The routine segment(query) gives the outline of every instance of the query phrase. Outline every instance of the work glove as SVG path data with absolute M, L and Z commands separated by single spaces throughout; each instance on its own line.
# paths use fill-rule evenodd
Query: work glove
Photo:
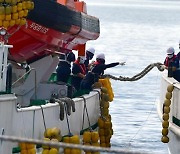
M 124 66 L 126 62 L 119 62 L 119 65 L 123 66 L 123 64 Z

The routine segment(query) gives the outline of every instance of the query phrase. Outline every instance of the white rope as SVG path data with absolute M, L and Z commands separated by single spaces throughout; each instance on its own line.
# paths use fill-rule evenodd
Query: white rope
M 77 144 L 72 144 L 60 142 L 56 143 L 58 142 L 54 142 L 39 140 L 33 139 L 21 138 L 13 136 L 0 135 L 0 139 L 2 140 L 14 142 L 20 142 L 31 143 L 45 145 L 56 147 L 69 148 L 73 148 L 77 149 L 93 151 L 93 152 L 98 151 L 111 153 L 126 154 L 148 154 L 144 152 L 140 152 L 128 151 L 130 150 L 115 148 L 117 149 L 113 148 L 115 149 L 109 148 L 105 148 L 92 146 L 88 146 Z

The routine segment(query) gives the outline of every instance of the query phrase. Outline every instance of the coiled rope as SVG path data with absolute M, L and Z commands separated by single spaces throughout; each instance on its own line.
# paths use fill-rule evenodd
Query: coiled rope
M 106 77 L 110 78 L 114 80 L 125 81 L 136 81 L 142 78 L 143 77 L 150 71 L 155 67 L 157 67 L 159 71 L 164 71 L 164 67 L 163 67 L 164 65 L 162 63 L 158 62 L 157 63 L 153 63 L 147 66 L 144 70 L 132 77 L 124 77 L 122 76 L 116 77 L 112 75 L 108 74 L 107 74 L 100 76 L 104 78 Z

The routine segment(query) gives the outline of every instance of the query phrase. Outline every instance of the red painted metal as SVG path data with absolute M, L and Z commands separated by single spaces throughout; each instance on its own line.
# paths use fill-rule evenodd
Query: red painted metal
M 91 33 L 87 31 L 83 30 L 80 29 L 80 27 L 74 26 L 72 26 L 68 33 L 63 33 L 43 26 L 28 20 L 27 25 L 28 26 L 23 26 L 13 35 L 9 38 L 9 44 L 11 44 L 14 46 L 10 51 L 10 59 L 14 60 L 17 62 L 22 62 L 35 59 L 37 58 L 57 52 L 59 48 L 72 50 L 74 48 L 79 44 L 84 44 L 89 40 L 95 39 L 98 38 L 99 34 L 95 33 Z M 13 33 L 17 29 L 17 25 L 8 30 L 9 33 Z M 65 52 L 68 50 L 61 50 L 61 52 Z

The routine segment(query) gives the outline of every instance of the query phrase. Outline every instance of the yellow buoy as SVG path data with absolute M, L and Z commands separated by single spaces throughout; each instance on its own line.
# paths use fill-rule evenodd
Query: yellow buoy
M 165 113 L 163 115 L 163 119 L 164 121 L 168 121 L 169 119 L 169 114 Z
M 78 135 L 73 135 L 75 136 L 70 137 L 70 143 L 79 144 L 80 144 L 80 139 Z
M 47 145 L 42 145 L 42 148 L 44 149 L 48 149 L 51 148 Z M 50 139 L 48 138 L 44 138 L 43 141 L 50 141 Z
M 99 136 L 98 132 L 94 131 L 96 132 L 91 132 L 91 139 L 93 143 L 94 143 L 98 142 L 99 138 Z
M 3 23 L 3 27 L 8 28 L 9 26 L 9 21 L 4 20 Z
M 19 18 L 15 20 L 17 26 L 18 25 L 19 25 L 21 20 Z
M 26 23 L 26 19 L 25 18 L 21 18 L 20 23 L 20 25 L 25 25 Z
M 104 128 L 104 121 L 100 116 L 98 119 L 98 124 L 99 128 Z
M 5 13 L 5 7 L 4 6 L 0 6 L 0 15 L 4 15 Z
M 9 5 L 5 7 L 5 14 L 7 15 L 11 14 L 12 10 L 12 7 Z
M 167 88 L 167 89 L 168 92 L 172 92 L 174 90 L 174 86 L 173 85 L 169 85 Z
M 36 154 L 36 149 L 34 148 L 32 149 L 28 149 L 28 154 Z
M 3 24 L 2 20 L 0 20 L 0 26 L 4 25 Z
M 21 150 L 20 154 L 28 154 L 28 150 Z
M 1 15 L 0 13 L 0 20 L 4 20 L 5 18 L 5 14 L 3 14 Z
M 70 137 L 66 136 L 67 137 L 63 137 L 63 142 L 66 143 L 70 143 Z
M 168 143 L 169 141 L 169 137 L 167 136 L 162 136 L 161 141 L 164 143 Z
M 100 136 L 100 143 L 105 143 L 105 136 Z
M 101 128 L 98 130 L 99 136 L 104 136 L 105 134 L 104 132 L 104 128 Z
M 79 149 L 72 149 L 71 152 L 73 154 L 81 154 L 81 150 Z
M 171 102 L 171 100 L 169 99 L 165 99 L 164 104 L 166 106 L 170 106 Z
M 49 149 L 43 149 L 42 154 L 49 154 Z
M 169 99 L 173 98 L 172 97 L 172 93 L 171 92 L 167 92 L 166 94 L 166 98 Z
M 15 6 L 12 6 L 12 13 L 16 13 L 17 11 L 17 5 L 13 5 Z
M 164 113 L 168 114 L 170 111 L 170 107 L 168 106 L 164 106 Z
M 10 26 L 14 26 L 15 24 L 15 20 L 10 20 L 10 24 L 9 22 Z
M 69 148 L 64 148 L 64 154 L 71 154 L 71 149 Z
M 104 126 L 104 128 L 108 128 L 107 129 L 112 127 L 112 125 L 111 121 L 105 121 Z
M 164 128 L 168 128 L 169 126 L 169 122 L 167 121 L 163 121 L 162 124 L 163 129 Z
M 104 135 L 106 136 L 110 135 L 111 131 L 110 133 L 110 128 L 106 128 L 105 130 L 104 128 Z
M 11 21 L 11 14 L 7 14 L 9 15 L 5 15 L 5 20 L 9 21 L 10 19 Z
M 52 148 L 49 150 L 49 154 L 58 154 L 58 150 L 56 148 Z
M 26 144 L 27 149 L 31 149 L 35 148 L 35 144 L 29 143 Z
M 97 143 L 92 143 L 92 146 L 100 147 L 100 143 L 96 142 Z
M 88 143 L 92 142 L 91 141 L 91 132 L 87 131 L 86 130 L 83 134 L 83 142 Z
M 24 10 L 22 10 L 18 12 L 19 18 L 22 18 L 24 15 Z
M 168 136 L 168 128 L 163 128 L 162 131 L 162 135 L 166 136 L 167 134 Z

